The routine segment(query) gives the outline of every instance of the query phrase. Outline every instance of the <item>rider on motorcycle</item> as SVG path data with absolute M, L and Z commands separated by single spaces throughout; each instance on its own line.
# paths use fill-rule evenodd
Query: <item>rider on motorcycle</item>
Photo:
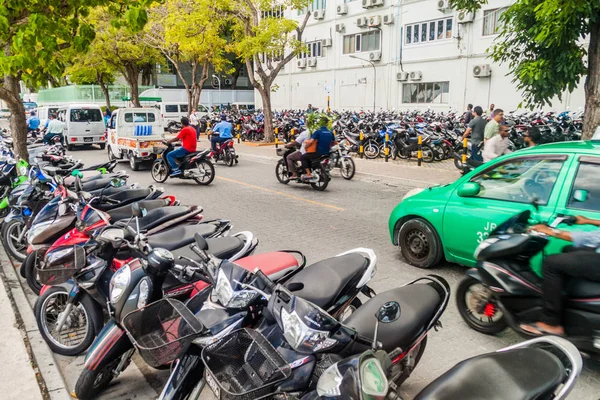
M 49 144 L 51 139 L 56 136 L 59 136 L 61 144 L 63 143 L 63 139 L 64 125 L 61 121 L 57 120 L 55 114 L 49 114 L 48 119 L 47 125 L 45 128 L 45 134 L 43 138 L 43 143 Z
M 232 138 L 232 131 L 233 127 L 231 123 L 227 121 L 226 115 L 221 115 L 221 122 L 214 126 L 213 133 L 211 137 L 211 145 L 213 152 L 217 152 L 217 144 L 222 143 Z
M 177 137 L 167 140 L 167 143 L 172 143 L 181 140 L 182 142 L 182 146 L 168 153 L 166 157 L 171 169 L 171 176 L 176 176 L 182 173 L 176 161 L 176 159 L 185 157 L 188 154 L 196 151 L 197 143 L 196 130 L 190 126 L 189 118 L 183 116 L 181 119 L 182 128 Z
M 302 165 L 307 174 L 302 176 L 302 179 L 307 180 L 312 180 L 311 161 L 319 158 L 324 155 L 329 155 L 332 146 L 335 142 L 335 138 L 332 132 L 327 127 L 329 120 L 326 116 L 322 116 L 319 121 L 320 128 L 314 131 L 309 139 L 305 140 L 304 142 L 306 153 L 301 156 Z
M 534 335 L 543 335 L 547 334 L 564 335 L 565 331 L 561 323 L 563 307 L 563 291 L 565 281 L 570 277 L 577 277 L 600 282 L 600 252 L 600 230 L 589 232 L 566 232 L 541 224 L 530 227 L 531 230 L 543 233 L 549 236 L 572 242 L 574 246 L 563 253 L 551 255 L 545 258 L 543 262 L 543 279 L 542 292 L 544 303 L 544 308 L 541 321 L 528 325 L 520 326 L 523 330 Z M 576 216 L 574 224 L 583 225 L 593 225 L 600 228 L 600 220 L 595 220 L 582 216 Z
M 287 166 L 289 175 L 291 179 L 298 179 L 297 173 L 296 162 L 301 161 L 301 156 L 306 153 L 305 145 L 305 141 L 310 138 L 310 134 L 308 130 L 304 130 L 295 140 L 285 145 L 285 147 L 289 149 L 300 147 L 300 149 L 290 154 L 286 158 Z

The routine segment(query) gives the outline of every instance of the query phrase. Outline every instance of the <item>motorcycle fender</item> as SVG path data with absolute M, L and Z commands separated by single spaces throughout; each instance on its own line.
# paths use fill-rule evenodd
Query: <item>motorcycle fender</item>
M 13 220 L 19 220 L 23 222 L 24 222 L 24 219 L 20 211 L 16 210 L 12 210 L 4 219 L 4 223 L 7 223 Z
M 505 294 L 523 296 L 539 296 L 539 290 L 535 286 L 516 275 L 507 268 L 505 268 L 501 265 L 489 262 L 483 262 L 478 265 L 479 273 L 481 278 L 480 281 L 490 288 L 490 290 L 501 295 Z
M 126 333 L 112 318 L 99 333 L 89 350 L 85 359 L 84 368 L 91 371 L 101 368 L 109 362 L 120 356 L 133 347 L 133 345 Z
M 466 275 L 479 281 L 483 282 L 483 277 L 482 277 L 478 268 L 472 268 L 468 270 L 467 269 Z
M 0 209 L 4 209 L 8 207 L 9 203 L 8 205 L 8 197 L 4 197 L 0 203 Z
M 41 296 L 49 289 L 53 287 L 61 287 L 65 289 L 67 293 L 71 293 L 72 290 L 75 284 L 74 280 L 70 280 L 58 285 L 43 285 L 40 291 L 40 296 Z
M 193 354 L 190 350 L 174 363 L 175 364 L 171 371 L 171 374 L 159 398 L 161 400 L 177 400 L 186 398 L 194 389 L 198 382 L 204 374 L 204 365 L 199 354 Z

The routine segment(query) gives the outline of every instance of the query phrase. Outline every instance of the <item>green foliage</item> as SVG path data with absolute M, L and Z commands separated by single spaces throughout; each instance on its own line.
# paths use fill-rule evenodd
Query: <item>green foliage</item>
M 311 112 L 313 113 L 309 113 L 306 119 L 306 126 L 311 134 L 316 130 L 324 126 L 325 126 L 330 130 L 332 130 L 333 122 L 333 117 L 325 113 Z

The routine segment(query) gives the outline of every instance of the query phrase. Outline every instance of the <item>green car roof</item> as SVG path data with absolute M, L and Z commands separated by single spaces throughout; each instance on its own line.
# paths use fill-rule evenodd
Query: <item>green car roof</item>
M 562 153 L 585 153 L 596 154 L 600 153 L 600 141 L 571 141 L 567 142 L 560 142 L 545 144 L 531 148 L 523 149 L 519 151 L 519 154 L 532 154 L 553 152 Z

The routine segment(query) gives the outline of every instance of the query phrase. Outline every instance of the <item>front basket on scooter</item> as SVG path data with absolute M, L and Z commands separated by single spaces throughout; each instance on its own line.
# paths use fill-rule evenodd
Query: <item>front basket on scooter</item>
M 271 393 L 274 386 L 291 375 L 291 368 L 278 352 L 260 332 L 248 329 L 241 329 L 230 334 L 203 349 L 202 354 L 202 359 L 206 367 L 205 375 L 207 383 L 219 400 L 252 400 Z
M 204 328 L 201 322 L 197 320 L 192 312 L 180 301 L 168 298 L 164 298 L 126 315 L 123 319 L 122 324 L 144 361 L 153 367 L 160 367 L 173 361 L 186 352 L 193 339 L 201 333 Z

